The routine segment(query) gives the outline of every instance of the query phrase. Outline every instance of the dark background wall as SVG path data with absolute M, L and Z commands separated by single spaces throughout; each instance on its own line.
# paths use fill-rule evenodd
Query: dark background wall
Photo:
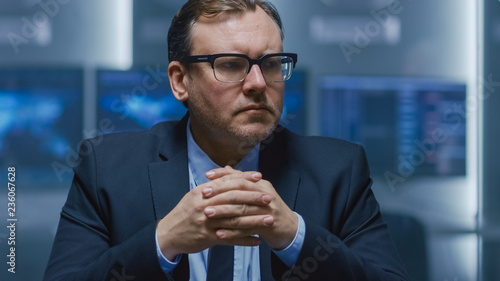
M 500 279 L 500 272 L 496 267 L 500 262 L 500 204 L 498 203 L 500 198 L 500 175 L 497 163 L 500 155 L 500 109 L 500 56 L 499 52 L 500 48 L 500 3 L 497 1 L 484 1 L 484 65 L 483 76 L 487 77 L 486 82 L 483 88 L 484 100 L 484 110 L 482 116 L 484 121 L 483 126 L 483 139 L 484 143 L 483 150 L 483 175 L 482 204 L 483 210 L 482 232 L 483 236 L 482 243 L 482 280 L 496 280 Z

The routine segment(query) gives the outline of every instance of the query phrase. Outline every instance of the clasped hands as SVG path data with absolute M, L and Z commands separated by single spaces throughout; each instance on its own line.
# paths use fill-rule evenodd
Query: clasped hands
M 284 249 L 292 242 L 298 227 L 298 217 L 283 201 L 277 193 L 271 183 L 263 179 L 260 172 L 243 172 L 227 167 L 208 171 L 205 176 L 209 179 L 207 183 L 197 186 L 185 195 L 173 210 L 160 220 L 157 227 L 158 242 L 163 253 L 170 261 L 174 260 L 176 255 L 186 253 L 195 253 L 218 244 L 225 245 L 256 246 L 260 244 L 262 238 L 271 248 L 279 250 Z

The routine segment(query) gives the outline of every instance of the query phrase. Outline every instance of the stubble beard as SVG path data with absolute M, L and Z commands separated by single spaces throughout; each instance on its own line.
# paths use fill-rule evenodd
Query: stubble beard
M 199 101 L 195 100 L 190 100 L 189 107 L 190 115 L 196 119 L 205 132 L 211 132 L 211 135 L 207 135 L 212 139 L 223 140 L 229 145 L 237 148 L 242 152 L 252 148 L 256 145 L 270 136 L 276 128 L 279 122 L 279 118 L 275 118 L 278 120 L 271 120 L 267 117 L 268 120 L 258 120 L 262 117 L 256 117 L 254 121 L 251 117 L 249 122 L 240 127 L 236 124 L 231 122 L 229 124 L 220 118 L 214 117 L 215 116 L 203 107 L 199 107 Z M 263 128 L 258 129 L 242 128 L 246 126 L 254 127 L 250 124 L 258 124 Z

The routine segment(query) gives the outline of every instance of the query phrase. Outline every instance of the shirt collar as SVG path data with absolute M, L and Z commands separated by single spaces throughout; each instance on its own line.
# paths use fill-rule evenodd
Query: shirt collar
M 187 134 L 187 139 L 188 161 L 189 169 L 191 170 L 193 179 L 196 185 L 203 184 L 209 180 L 205 177 L 205 173 L 213 169 L 220 168 L 220 166 L 213 162 L 209 157 L 198 145 L 194 140 L 191 132 L 190 125 L 190 119 L 188 119 L 186 132 Z M 243 171 L 257 171 L 258 169 L 259 154 L 260 148 L 260 142 L 236 165 L 235 169 Z

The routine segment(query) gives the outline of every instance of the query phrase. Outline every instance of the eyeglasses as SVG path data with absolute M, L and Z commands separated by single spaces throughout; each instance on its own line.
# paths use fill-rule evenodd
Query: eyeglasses
M 265 80 L 269 82 L 282 82 L 288 80 L 291 76 L 297 61 L 297 54 L 291 53 L 282 53 L 268 54 L 263 56 L 258 59 L 254 59 L 242 54 L 220 54 L 189 56 L 184 57 L 181 61 L 187 63 L 209 62 L 211 64 L 215 78 L 219 81 L 224 82 L 240 82 L 244 80 L 254 64 L 258 65 Z

